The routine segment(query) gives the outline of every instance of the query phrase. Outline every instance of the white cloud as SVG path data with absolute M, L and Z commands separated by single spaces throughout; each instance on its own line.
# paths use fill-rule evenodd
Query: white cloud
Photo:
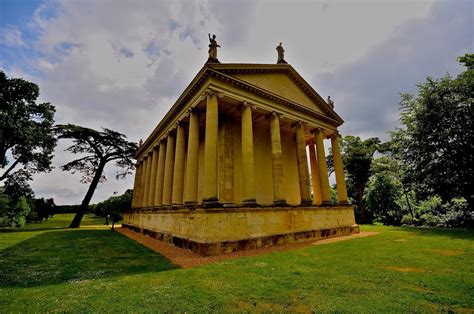
M 22 75 L 40 84 L 42 100 L 51 102 L 57 106 L 56 120 L 60 123 L 73 123 L 95 128 L 103 126 L 125 133 L 134 141 L 147 136 L 152 130 L 207 59 L 208 32 L 216 33 L 220 46 L 219 59 L 224 62 L 276 63 L 276 45 L 282 41 L 286 51 L 286 59 L 318 90 L 323 85 L 322 95 L 337 90 L 341 81 L 330 78 L 339 78 L 344 69 L 353 66 L 391 37 L 403 31 L 399 26 L 416 19 L 423 20 L 428 18 L 432 1 L 405 2 L 385 1 L 373 2 L 323 1 L 319 2 L 299 1 L 198 1 L 89 1 L 58 1 L 52 3 L 57 10 L 53 17 L 48 17 L 48 8 L 43 6 L 36 13 L 30 25 L 40 34 L 34 46 L 43 56 L 35 62 L 42 74 L 36 77 Z M 51 173 L 36 176 L 33 186 L 38 195 L 52 196 L 60 203 L 81 202 L 86 186 L 80 185 L 78 177 L 56 170 Z M 104 199 L 116 191 L 122 192 L 132 186 L 133 177 L 116 183 L 111 177 L 110 181 L 99 186 L 93 201 Z M 417 53 L 414 40 L 396 47 L 398 56 L 410 62 Z M 57 166 L 74 157 L 58 149 L 54 163 Z M 357 114 L 353 123 L 360 124 L 360 128 L 352 127 L 360 134 L 371 133 Z M 351 104 L 351 94 L 337 94 L 336 104 Z M 359 88 L 356 83 L 347 82 L 346 89 Z M 323 84 L 319 79 L 326 79 L 333 85 Z M 112 167 L 107 170 L 108 174 L 113 172 Z M 352 117 L 344 116 L 349 122 Z
M 11 47 L 19 47 L 26 46 L 26 45 L 22 37 L 22 33 L 21 32 L 18 28 L 14 27 L 8 27 L 0 29 L 0 44 L 5 45 Z

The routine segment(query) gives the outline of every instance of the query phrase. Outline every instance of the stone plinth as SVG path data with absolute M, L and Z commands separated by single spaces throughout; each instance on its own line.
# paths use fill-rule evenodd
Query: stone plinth
M 193 251 L 204 256 L 214 255 L 222 253 L 288 243 L 304 239 L 315 239 L 347 235 L 359 232 L 359 228 L 355 223 L 353 207 L 349 205 L 339 206 L 316 207 L 312 206 L 304 207 L 260 207 L 254 208 L 180 209 L 176 210 L 146 209 L 126 213 L 123 226 L 130 229 Z

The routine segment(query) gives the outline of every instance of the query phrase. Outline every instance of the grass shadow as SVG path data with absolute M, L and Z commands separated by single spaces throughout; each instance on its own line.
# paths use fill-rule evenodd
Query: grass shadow
M 448 237 L 454 239 L 474 239 L 474 229 L 462 228 L 440 228 L 422 227 L 418 227 L 402 226 L 404 227 L 399 227 L 401 230 L 411 232 L 421 236 L 437 236 Z
M 14 227 L 4 228 L 0 228 L 0 233 L 8 233 L 27 232 L 43 231 L 52 230 L 56 230 L 67 229 L 69 228 L 65 226 L 63 227 L 46 227 L 30 228 Z
M 141 273 L 166 271 L 176 268 L 167 259 L 147 248 L 142 246 L 122 235 L 110 230 L 63 230 L 47 231 L 9 247 L 0 252 L 0 287 L 14 287 L 37 286 L 97 279 L 108 277 L 131 275 Z

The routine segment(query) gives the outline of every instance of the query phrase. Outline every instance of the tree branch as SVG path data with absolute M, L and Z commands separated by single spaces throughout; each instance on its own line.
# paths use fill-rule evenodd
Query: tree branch
M 19 159 L 17 159 L 4 173 L 0 178 L 0 181 L 3 181 L 8 175 L 15 167 L 19 162 Z

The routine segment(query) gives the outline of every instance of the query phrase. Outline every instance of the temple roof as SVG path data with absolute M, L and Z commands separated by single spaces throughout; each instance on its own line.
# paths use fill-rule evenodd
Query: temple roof
M 290 64 L 257 64 L 235 63 L 206 63 L 178 98 L 174 105 L 169 110 L 137 152 L 136 156 L 138 156 L 152 143 L 154 138 L 165 128 L 175 115 L 181 111 L 200 88 L 207 78 L 213 78 L 225 81 L 240 88 L 245 89 L 280 103 L 337 126 L 341 125 L 344 121 L 333 109 L 302 77 Z M 285 98 L 285 90 L 277 89 L 271 84 L 271 80 L 267 74 L 280 74 L 280 79 L 287 79 L 286 89 L 293 89 L 291 94 L 294 97 Z M 296 100 L 294 95 L 298 96 Z

